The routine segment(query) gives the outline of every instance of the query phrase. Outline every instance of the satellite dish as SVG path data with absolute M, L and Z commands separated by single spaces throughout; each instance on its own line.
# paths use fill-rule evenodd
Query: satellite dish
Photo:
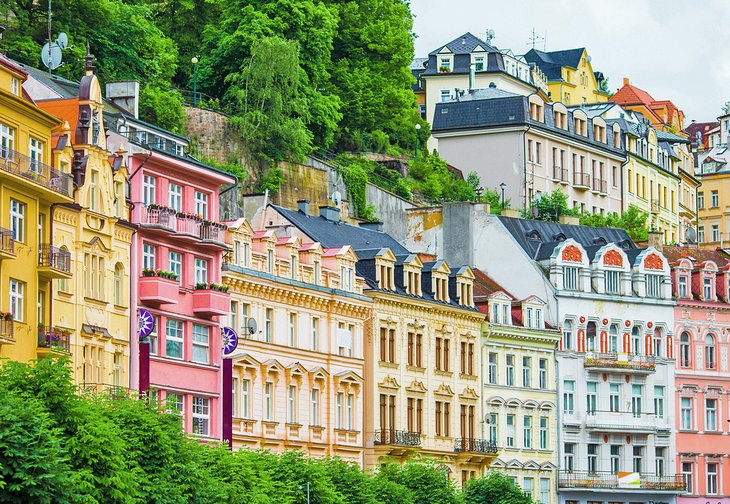
M 62 50 L 67 48 L 68 46 L 68 38 L 66 33 L 62 32 L 61 32 L 57 38 L 56 43 Z
M 248 327 L 247 325 L 248 332 L 248 336 L 255 334 L 257 331 L 257 323 L 255 319 L 253 318 L 249 318 L 248 321 Z
M 42 62 L 49 70 L 53 70 L 61 65 L 62 55 L 62 51 L 58 44 L 55 42 L 53 43 L 46 43 L 43 47 L 41 53 Z
M 688 226 L 685 230 L 685 236 L 688 243 L 696 244 L 697 242 L 697 234 L 696 230 L 692 227 Z
M 586 60 L 589 64 L 592 60 L 591 56 L 587 56 Z
M 339 206 L 342 200 L 342 196 L 340 192 L 338 191 L 334 191 L 331 198 L 335 206 Z
M 491 38 L 493 38 L 495 35 L 495 31 L 492 29 L 488 29 L 487 31 L 487 35 Z

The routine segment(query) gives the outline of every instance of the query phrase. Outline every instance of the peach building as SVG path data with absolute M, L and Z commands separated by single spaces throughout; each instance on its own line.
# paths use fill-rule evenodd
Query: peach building
M 724 254 L 715 250 L 687 247 L 665 247 L 664 252 L 671 264 L 673 293 L 678 303 L 675 309 L 675 347 L 676 367 L 675 376 L 676 410 L 676 471 L 685 477 L 687 484 L 687 494 L 678 497 L 678 503 L 685 504 L 726 502 L 730 497 L 730 425 L 727 420 L 730 409 L 730 373 L 728 359 L 728 333 L 730 325 L 730 262 Z

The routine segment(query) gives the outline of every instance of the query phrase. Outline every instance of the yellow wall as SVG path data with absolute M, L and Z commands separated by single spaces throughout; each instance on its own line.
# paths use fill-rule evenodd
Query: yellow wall
M 698 232 L 699 236 L 698 242 L 709 245 L 718 246 L 722 245 L 726 247 L 730 236 L 730 223 L 726 211 L 730 204 L 730 174 L 713 174 L 709 176 L 701 176 L 702 185 L 697 190 L 699 202 L 698 206 L 699 220 Z M 712 205 L 712 194 L 715 190 L 717 193 L 718 205 Z M 713 239 L 713 226 L 717 226 L 719 234 L 718 239 Z M 701 239 L 704 234 L 704 240 Z
M 561 71 L 563 82 L 549 82 L 548 87 L 551 101 L 560 101 L 567 105 L 578 105 L 584 103 L 608 102 L 608 95 L 600 91 L 594 75 L 594 72 L 585 50 L 577 69 L 567 67 L 563 67 Z

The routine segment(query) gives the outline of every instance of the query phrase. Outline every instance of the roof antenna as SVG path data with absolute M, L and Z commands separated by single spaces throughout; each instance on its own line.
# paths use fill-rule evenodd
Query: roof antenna
M 65 32 L 60 33 L 56 40 L 52 40 L 52 0 L 48 0 L 48 19 L 47 26 L 48 30 L 47 35 L 47 41 L 44 45 L 41 51 L 41 58 L 43 63 L 48 69 L 50 74 L 52 74 L 53 70 L 62 65 L 62 51 L 70 47 L 68 44 L 68 38 Z
M 533 50 L 535 49 L 537 43 L 539 42 L 543 42 L 543 50 L 545 50 L 545 38 L 547 37 L 542 37 L 538 36 L 533 26 L 528 42 L 528 45 L 531 45 Z

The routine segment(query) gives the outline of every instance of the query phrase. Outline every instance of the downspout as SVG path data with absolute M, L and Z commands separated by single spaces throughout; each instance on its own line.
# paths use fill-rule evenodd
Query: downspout
M 527 184 L 527 169 L 528 157 L 527 148 L 526 135 L 531 129 L 528 122 L 527 129 L 523 133 L 523 189 L 524 193 L 523 198 L 523 211 L 527 212 L 528 195 Z

